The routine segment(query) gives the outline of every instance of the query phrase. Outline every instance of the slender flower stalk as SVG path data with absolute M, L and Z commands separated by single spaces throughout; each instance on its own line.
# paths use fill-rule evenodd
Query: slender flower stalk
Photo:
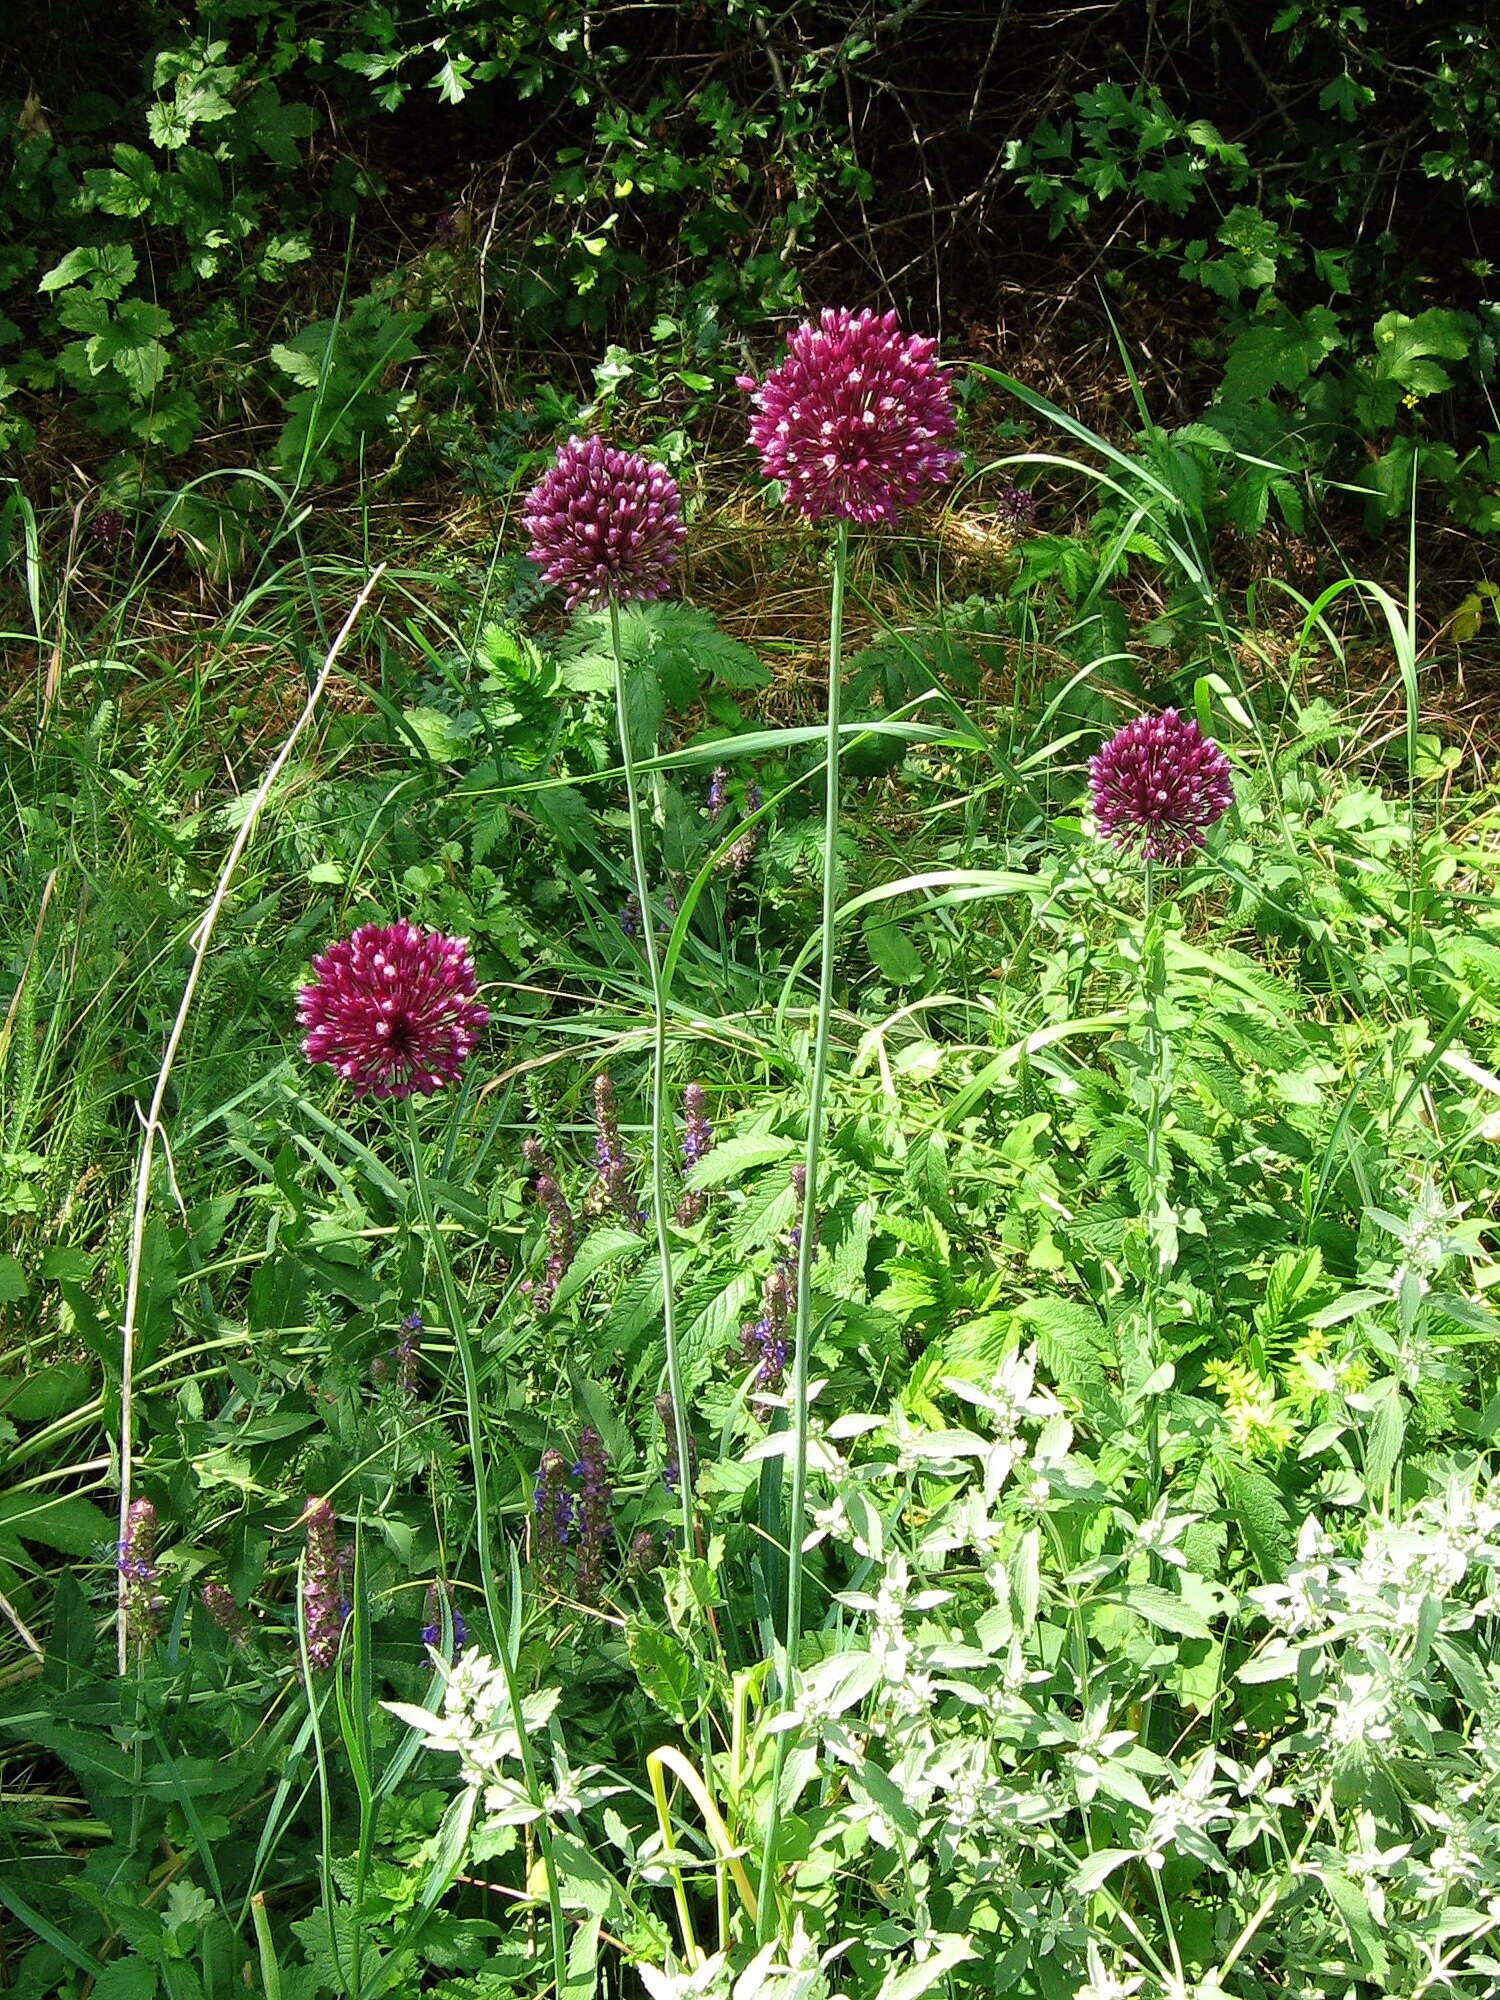
M 425 1237 L 436 1265 L 464 1388 L 465 1422 L 474 1487 L 476 1548 L 485 1606 L 505 1686 L 529 1801 L 538 1810 L 537 1833 L 546 1884 L 553 1977 L 559 1992 L 564 1989 L 567 1954 L 567 1935 L 552 1837 L 507 1637 L 509 1623 L 502 1616 L 492 1552 L 492 1530 L 478 1369 L 466 1317 L 428 1183 L 414 1103 L 405 1104 L 407 1141 L 414 1186 Z
M 645 862 L 645 836 L 626 697 L 626 676 L 617 600 L 611 596 L 608 605 L 615 674 L 616 715 L 625 775 L 636 896 L 647 917 L 642 926 L 642 942 L 652 999 L 653 1025 L 651 1085 L 651 1208 L 663 1294 L 663 1338 L 667 1391 L 671 1398 L 678 1465 L 686 1472 L 690 1465 L 690 1443 L 685 1388 L 676 1319 L 667 1155 L 669 1114 L 666 1089 L 667 992 L 653 923 L 648 915 L 652 908 Z M 694 1545 L 694 1505 L 691 1477 L 683 1476 L 680 1486 L 683 1550 L 690 1553 Z
M 429 1584 L 426 1598 L 427 1621 L 420 1632 L 423 1645 L 436 1649 L 441 1647 L 443 1642 L 443 1614 L 446 1609 L 451 1630 L 452 1645 L 448 1663 L 455 1662 L 467 1645 L 467 1628 L 462 1612 L 453 1604 L 451 1590 L 446 1582 Z
M 810 520 L 835 516 L 829 631 L 821 929 L 817 1002 L 811 1036 L 811 1069 L 797 1249 L 790 1422 L 792 1434 L 784 1645 L 780 1676 L 782 1705 L 793 1710 L 799 1676 L 809 1432 L 808 1397 L 812 1327 L 811 1282 L 832 1009 L 839 821 L 843 628 L 850 521 L 871 524 L 890 519 L 933 484 L 946 481 L 959 458 L 948 442 L 955 433 L 951 389 L 930 339 L 900 334 L 895 315 L 840 310 L 803 325 L 789 338 L 787 358 L 759 384 L 746 377 L 741 384 L 754 398 L 750 435 L 767 477 L 781 482 L 789 503 Z M 758 1898 L 758 1941 L 766 1943 L 774 1917 L 772 1889 L 778 1854 L 783 1772 L 798 1731 L 790 1727 L 778 1734 Z
M 553 1162 L 540 1141 L 528 1137 L 523 1143 L 523 1157 L 529 1171 L 533 1174 L 532 1193 L 544 1213 L 548 1254 L 543 1280 L 530 1286 L 530 1298 L 538 1315 L 545 1314 L 573 1259 L 577 1242 L 577 1228 L 571 1209 L 556 1178 Z

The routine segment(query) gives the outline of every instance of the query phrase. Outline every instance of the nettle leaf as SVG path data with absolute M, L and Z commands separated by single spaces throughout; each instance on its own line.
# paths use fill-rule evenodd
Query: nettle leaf
M 1283 1576 L 1293 1553 L 1294 1533 L 1282 1493 L 1272 1478 L 1259 1467 L 1232 1461 L 1216 1467 L 1217 1479 L 1229 1518 L 1238 1529 L 1262 1579 L 1269 1581 Z
M 590 1231 L 579 1248 L 556 1293 L 555 1303 L 561 1305 L 578 1292 L 601 1270 L 611 1264 L 626 1261 L 632 1262 L 643 1254 L 647 1244 L 641 1235 L 617 1225 L 606 1225 Z
M 86 282 L 98 297 L 110 299 L 118 298 L 135 276 L 138 267 L 135 254 L 127 245 L 119 244 L 77 246 L 38 281 L 38 289 L 44 292 L 57 291 L 79 282 Z
M 172 331 L 173 322 L 163 310 L 140 298 L 121 301 L 112 324 L 88 343 L 90 362 L 97 374 L 112 366 L 138 398 L 145 400 L 160 383 L 168 365 L 168 352 L 160 336 Z
M 122 143 L 113 148 L 114 167 L 110 169 L 91 169 L 83 175 L 84 192 L 80 206 L 125 218 L 134 218 L 147 214 L 159 187 L 159 175 L 150 157 L 138 148 Z

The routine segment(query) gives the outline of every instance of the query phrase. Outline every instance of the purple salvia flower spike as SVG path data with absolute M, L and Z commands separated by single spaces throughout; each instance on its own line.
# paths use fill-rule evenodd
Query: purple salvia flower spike
M 120 1580 L 120 1596 L 127 1634 L 139 1647 L 158 1637 L 160 1616 L 166 1602 L 158 1590 L 159 1570 L 156 1560 L 157 1519 L 154 1507 L 148 1499 L 136 1498 L 127 1509 L 125 1531 L 117 1546 L 117 1569 Z
M 214 1621 L 228 1636 L 237 1649 L 246 1646 L 250 1636 L 244 1613 L 226 1584 L 216 1581 L 210 1581 L 202 1586 L 199 1598 Z
M 577 1553 L 576 1586 L 579 1599 L 592 1604 L 598 1597 L 605 1549 L 612 1532 L 612 1491 L 608 1475 L 607 1457 L 599 1432 L 589 1425 L 579 1432 L 579 1458 L 573 1470 L 580 1483 L 577 1501 Z
M 323 1671 L 335 1661 L 347 1612 L 343 1594 L 343 1568 L 333 1509 L 325 1498 L 309 1498 L 301 1519 L 307 1535 L 302 1588 L 302 1605 L 308 1662 L 313 1671 Z

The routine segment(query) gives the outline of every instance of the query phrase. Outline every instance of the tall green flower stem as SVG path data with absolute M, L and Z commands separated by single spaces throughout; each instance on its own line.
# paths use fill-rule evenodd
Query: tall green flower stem
M 1144 860 L 1141 965 L 1144 1017 L 1146 1175 L 1149 1201 L 1142 1297 L 1147 1385 L 1156 1379 L 1164 1363 L 1160 1335 L 1162 1279 L 1177 1261 L 1177 1223 L 1171 1207 L 1169 1184 L 1163 1172 L 1163 1125 L 1172 1082 L 1172 1050 L 1166 1022 L 1166 965 L 1162 910 L 1156 899 L 1153 862 Z M 1152 1390 L 1148 1400 L 1146 1439 L 1150 1507 L 1155 1507 L 1161 1482 L 1158 1405 L 1160 1390 Z
M 475 1498 L 476 1542 L 484 1599 L 517 1739 L 527 1796 L 538 1813 L 536 1828 L 546 1880 L 550 1920 L 552 1965 L 555 1994 L 565 1991 L 567 1964 L 567 1935 L 549 1820 L 528 1734 L 522 1702 L 509 1649 L 509 1621 L 502 1621 L 493 1557 L 489 1491 L 484 1450 L 478 1372 L 466 1316 L 440 1229 L 427 1177 L 413 1099 L 405 1099 L 404 1108 L 413 1184 L 426 1240 L 438 1273 L 446 1316 L 457 1352 L 464 1391 L 466 1420 Z
M 673 1436 L 679 1471 L 683 1553 L 690 1557 L 695 1545 L 691 1447 L 676 1318 L 666 1152 L 670 1113 L 666 1098 L 667 1001 L 645 860 L 645 835 L 627 702 L 627 681 L 617 600 L 611 595 L 608 605 L 614 669 L 617 724 L 627 796 L 635 896 L 641 915 L 641 935 L 653 1008 L 650 1161 L 651 1206 L 663 1298 L 663 1333 L 666 1374 L 673 1415 Z
M 815 1249 L 818 1188 L 833 990 L 834 936 L 837 907 L 837 841 L 840 819 L 840 777 L 843 616 L 848 556 L 848 521 L 838 519 L 834 544 L 830 612 L 826 727 L 825 800 L 818 997 L 811 1039 L 811 1067 L 796 1274 L 796 1301 L 790 1423 L 791 1491 L 787 1530 L 786 1620 L 781 1694 L 784 1707 L 792 1708 L 796 1700 L 802 1623 L 809 1422 L 808 1393 L 812 1339 L 811 1270 Z M 777 1736 L 758 1897 L 760 1944 L 768 1941 L 774 1915 L 772 1885 L 782 1808 L 782 1778 L 797 1731 L 790 1727 Z

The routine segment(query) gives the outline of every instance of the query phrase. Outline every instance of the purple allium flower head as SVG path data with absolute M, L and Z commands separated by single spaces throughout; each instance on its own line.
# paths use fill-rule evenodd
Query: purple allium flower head
M 89 523 L 89 536 L 95 546 L 105 553 L 112 554 L 131 539 L 130 529 L 120 508 L 107 507 L 96 514 Z
M 1035 494 L 1026 488 L 1013 486 L 1003 490 L 996 496 L 995 511 L 998 522 L 1013 534 L 1019 534 L 1031 528 L 1035 522 L 1038 504 Z
M 360 1096 L 403 1099 L 416 1091 L 427 1095 L 456 1080 L 490 1014 L 473 996 L 477 987 L 465 940 L 425 931 L 403 919 L 389 926 L 364 925 L 313 959 L 314 981 L 298 991 L 298 1022 L 307 1031 L 301 1048 L 311 1063 L 325 1063 Z
M 562 1454 L 553 1447 L 542 1453 L 533 1496 L 535 1520 L 533 1548 L 542 1576 L 555 1588 L 559 1581 L 564 1555 L 574 1523 L 574 1500 L 567 1486 L 568 1468 Z
M 750 377 L 739 378 L 739 386 L 754 397 L 751 438 L 768 478 L 784 483 L 789 501 L 810 521 L 829 513 L 866 525 L 886 520 L 919 499 L 927 485 L 946 481 L 960 455 L 944 443 L 954 432 L 951 391 L 946 374 L 934 364 L 935 341 L 899 332 L 896 313 L 826 309 L 816 322 L 805 322 L 789 337 L 787 357 L 758 384 Z
M 1154 716 L 1141 716 L 1120 730 L 1089 763 L 1089 793 L 1100 833 L 1123 849 L 1141 840 L 1147 860 L 1176 864 L 1204 845 L 1205 830 L 1225 814 L 1233 798 L 1230 763 L 1222 750 L 1202 733 L 1196 722 L 1171 707 Z
M 678 558 L 684 538 L 678 486 L 669 473 L 639 455 L 609 447 L 598 437 L 583 439 L 574 436 L 559 452 L 524 504 L 523 521 L 530 538 L 529 556 L 541 567 L 545 582 L 565 589 L 567 606 L 612 597 L 618 601 L 664 596 L 669 568 Z
M 578 1526 L 576 1584 L 578 1597 L 587 1604 L 597 1599 L 605 1547 L 612 1532 L 612 1495 L 605 1449 L 598 1431 L 586 1425 L 579 1434 L 579 1460 L 571 1470 L 580 1483 L 576 1513 Z
M 157 1636 L 164 1599 L 158 1590 L 159 1569 L 156 1560 L 157 1516 L 150 1500 L 139 1498 L 131 1502 L 126 1514 L 125 1532 L 117 1544 L 117 1569 L 120 1579 L 120 1597 L 128 1636 L 142 1646 Z
M 443 1629 L 442 1608 L 447 1605 L 452 1633 L 452 1652 L 450 1662 L 456 1661 L 467 1645 L 466 1623 L 461 1612 L 452 1602 L 449 1586 L 434 1584 L 428 1586 L 426 1598 L 427 1621 L 420 1634 L 423 1645 L 436 1649 L 441 1646 Z
M 202 1586 L 200 1594 L 201 1601 L 213 1620 L 228 1636 L 235 1648 L 242 1648 L 248 1643 L 249 1633 L 244 1613 L 228 1587 L 223 1582 L 211 1581 Z
M 309 1498 L 301 1519 L 306 1531 L 306 1549 L 303 1572 L 302 1601 L 308 1663 L 315 1672 L 331 1666 L 337 1656 L 341 1634 L 347 1613 L 342 1591 L 343 1564 L 337 1543 L 335 1515 L 326 1498 Z

